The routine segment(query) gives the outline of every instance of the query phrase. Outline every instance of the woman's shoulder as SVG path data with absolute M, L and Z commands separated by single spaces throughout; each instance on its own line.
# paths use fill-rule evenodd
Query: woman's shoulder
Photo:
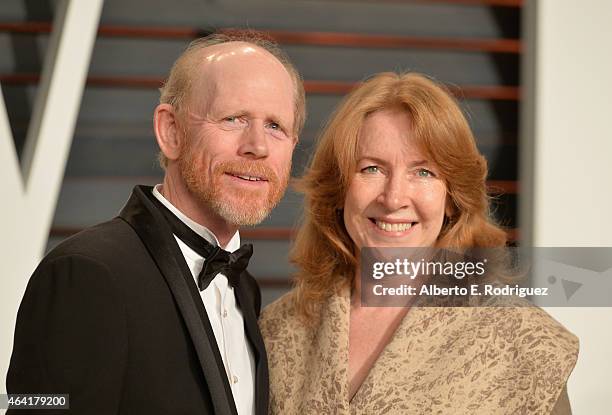
M 578 338 L 543 309 L 532 305 L 524 305 L 519 307 L 490 307 L 478 308 L 471 323 L 471 328 L 487 343 L 487 347 L 492 347 L 491 353 L 497 356 L 498 361 L 504 362 L 509 366 L 521 373 L 529 373 L 533 379 L 545 379 L 561 388 L 566 382 L 576 363 L 579 349 L 579 342 Z
M 260 329 L 265 340 L 270 341 L 279 340 L 282 338 L 293 337 L 296 331 L 303 331 L 304 324 L 297 311 L 295 299 L 295 290 L 291 290 L 264 308 L 259 319 Z
M 521 316 L 520 320 L 521 324 L 518 334 L 522 340 L 522 344 L 526 347 L 539 348 L 537 347 L 549 348 L 551 352 L 565 352 L 565 356 L 569 358 L 573 355 L 577 356 L 579 346 L 579 342 L 578 338 L 559 322 L 542 308 L 535 306 L 518 307 L 517 311 Z
M 419 382 L 425 390 L 443 400 L 458 384 L 461 389 L 471 391 L 469 395 L 456 395 L 453 401 L 458 413 L 472 413 L 475 407 L 482 413 L 549 413 L 559 398 L 576 363 L 578 352 L 578 338 L 542 309 L 525 303 L 524 306 L 420 308 L 413 309 L 412 318 L 403 326 L 398 351 L 410 346 L 411 358 L 418 370 L 413 370 L 407 365 L 402 371 L 401 382 Z M 399 363 L 394 359 L 386 363 L 390 371 Z M 427 373 L 422 383 L 416 376 Z M 438 387 L 431 389 L 427 386 L 435 383 Z
M 481 310 L 485 323 L 491 330 L 482 330 L 489 333 L 490 344 L 493 348 L 491 352 L 498 367 L 496 374 L 489 382 L 506 390 L 531 391 L 527 393 L 520 392 L 514 397 L 504 396 L 500 402 L 513 402 L 518 406 L 534 408 L 533 413 L 550 413 L 562 394 L 569 377 L 577 362 L 579 346 L 578 338 L 543 309 L 532 305 L 524 305 L 519 307 L 501 307 Z
M 317 335 L 323 328 L 325 319 L 329 317 L 329 313 L 324 313 L 330 309 L 335 309 L 335 301 L 340 301 L 338 295 L 332 295 L 322 303 L 313 315 L 306 316 L 301 311 L 298 305 L 297 296 L 297 292 L 295 289 L 282 296 L 264 308 L 259 319 L 260 330 L 267 347 L 269 346 L 280 345 L 285 348 L 291 348 L 293 347 L 304 350 L 312 347 L 313 342 Z
M 579 346 L 578 338 L 558 321 L 543 309 L 534 305 L 523 299 L 514 299 L 510 301 L 501 302 L 498 306 L 476 308 L 479 313 L 479 320 L 483 318 L 485 322 L 494 327 L 499 331 L 508 331 L 515 344 L 526 350 L 532 350 L 540 348 L 549 348 L 558 352 L 562 351 L 577 354 Z
M 289 321 L 297 318 L 297 314 L 295 306 L 295 290 L 291 290 L 291 291 L 283 295 L 265 307 L 261 313 L 259 320 L 261 324 L 280 319 Z

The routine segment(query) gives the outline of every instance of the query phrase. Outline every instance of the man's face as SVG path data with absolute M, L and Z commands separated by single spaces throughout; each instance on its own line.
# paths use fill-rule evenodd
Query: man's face
M 294 114 L 293 81 L 281 63 L 264 51 L 246 44 L 237 49 L 235 45 L 230 49 L 227 44 L 212 47 L 196 70 L 199 74 L 187 98 L 188 105 L 182 117 L 185 128 L 184 144 L 178 162 L 182 177 L 191 195 L 206 205 L 219 217 L 234 225 L 253 225 L 262 221 L 279 201 L 284 193 L 290 175 L 292 154 L 297 138 L 293 136 Z

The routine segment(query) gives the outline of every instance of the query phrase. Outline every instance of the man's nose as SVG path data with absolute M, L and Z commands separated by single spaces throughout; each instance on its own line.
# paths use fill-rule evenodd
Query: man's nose
M 265 127 L 260 123 L 253 121 L 249 125 L 244 131 L 241 143 L 239 149 L 239 154 L 244 157 L 256 159 L 268 157 L 269 151 L 265 131 Z

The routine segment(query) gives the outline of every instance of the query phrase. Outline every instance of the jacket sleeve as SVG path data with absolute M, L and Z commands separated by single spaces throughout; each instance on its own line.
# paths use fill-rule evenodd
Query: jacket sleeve
M 43 393 L 69 394 L 70 413 L 89 414 L 113 414 L 118 412 L 127 357 L 127 334 L 125 308 L 107 267 L 94 259 L 79 255 L 66 255 L 51 259 L 45 259 L 32 275 L 18 312 L 12 356 L 7 377 L 7 390 L 9 394 L 26 393 L 34 394 Z M 49 415 L 57 412 L 52 410 L 9 410 L 7 414 L 43 413 Z M 58 411 L 63 414 L 67 411 Z

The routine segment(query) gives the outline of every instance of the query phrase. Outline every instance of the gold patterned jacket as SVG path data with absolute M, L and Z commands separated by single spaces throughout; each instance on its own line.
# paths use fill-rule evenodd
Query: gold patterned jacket
M 470 308 L 414 307 L 406 314 L 392 338 L 381 353 L 361 386 L 349 402 L 348 379 L 348 337 L 350 302 L 349 293 L 348 289 L 327 299 L 315 324 L 306 326 L 296 314 L 290 293 L 268 306 L 262 313 L 260 324 L 268 355 L 270 376 L 270 414 L 488 414 L 571 414 L 565 385 L 577 359 L 579 340 L 545 312 L 537 307 L 474 307 Z

